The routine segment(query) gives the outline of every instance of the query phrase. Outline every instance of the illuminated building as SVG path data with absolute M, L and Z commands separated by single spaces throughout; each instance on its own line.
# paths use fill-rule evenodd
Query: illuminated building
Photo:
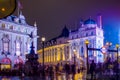
M 44 54 L 44 60 L 45 64 L 54 64 L 66 61 L 69 61 L 69 45 L 67 41 L 68 41 L 69 33 L 68 29 L 65 27 L 64 28 L 62 31 L 61 35 L 55 38 L 50 40 L 45 43 Z M 39 62 L 42 63 L 42 59 L 43 61 L 42 57 L 43 59 L 42 50 L 41 48 L 38 52 L 39 58 Z
M 28 25 L 25 20 L 25 18 L 21 12 L 18 17 L 16 16 L 12 16 L 14 15 L 9 16 L 6 18 L 0 20 L 0 57 L 1 69 L 6 68 L 10 68 L 14 66 L 15 68 L 15 64 L 17 67 L 17 64 L 24 64 L 25 60 L 26 60 L 25 55 L 29 53 L 30 49 L 31 42 L 31 38 L 29 36 L 32 32 L 33 34 L 33 36 L 37 36 L 37 31 L 36 24 L 33 26 Z M 37 38 L 34 38 L 33 41 L 34 42 L 35 52 L 37 49 Z
M 98 16 L 98 21 L 96 22 L 90 18 L 87 20 L 83 22 L 81 22 L 81 24 L 78 29 L 69 31 L 67 28 L 65 28 L 63 29 L 62 34 L 66 34 L 65 32 L 67 32 L 68 36 L 64 37 L 65 36 L 55 38 L 51 40 L 46 42 L 46 45 L 44 49 L 45 51 L 44 50 L 45 54 L 44 57 L 45 63 L 56 63 L 69 61 L 69 62 L 73 63 L 74 61 L 78 63 L 79 64 L 81 64 L 81 62 L 86 62 L 86 49 L 85 40 L 89 40 L 90 43 L 89 43 L 88 47 L 94 48 L 98 48 L 100 49 L 103 45 L 104 41 L 102 25 L 101 16 Z M 88 53 L 89 61 L 94 60 L 96 61 L 94 62 L 102 62 L 104 61 L 104 57 L 103 53 L 102 53 L 99 51 L 89 51 Z M 39 56 L 39 62 L 43 63 L 42 62 L 42 50 L 41 48 L 38 52 Z M 66 31 L 64 30 L 65 29 L 68 30 Z
M 98 20 L 97 18 L 98 21 L 96 22 L 90 18 L 87 20 L 83 22 L 81 22 L 81 26 L 76 30 L 70 32 L 69 39 L 71 59 L 73 58 L 74 54 L 76 55 L 75 58 L 76 56 L 76 61 L 79 62 L 80 60 L 85 61 L 86 61 L 87 54 L 86 53 L 86 49 L 85 40 L 88 40 L 89 42 L 89 43 L 88 47 L 92 48 L 96 48 L 100 49 L 103 45 L 104 41 L 103 32 L 102 25 L 101 16 L 98 16 Z M 96 51 L 90 50 L 88 52 L 88 57 L 89 61 L 94 60 L 96 61 L 94 62 L 102 62 L 104 61 L 104 57 L 103 53 L 99 52 L 101 51 Z M 79 64 L 81 64 L 80 62 Z M 74 51 L 75 49 L 75 52 Z

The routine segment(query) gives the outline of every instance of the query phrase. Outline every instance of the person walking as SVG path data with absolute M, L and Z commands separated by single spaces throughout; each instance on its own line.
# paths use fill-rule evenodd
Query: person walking
M 90 63 L 90 68 L 91 80 L 93 80 L 93 75 L 95 72 L 96 68 L 96 64 L 95 64 L 93 59 L 91 65 Z

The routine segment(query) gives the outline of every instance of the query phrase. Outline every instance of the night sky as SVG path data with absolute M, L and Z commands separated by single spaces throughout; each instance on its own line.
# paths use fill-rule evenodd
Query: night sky
M 26 18 L 28 24 L 33 25 L 33 24 L 36 20 L 38 27 L 38 34 L 41 38 L 41 36 L 45 36 L 47 40 L 48 40 L 57 36 L 61 33 L 61 31 L 66 24 L 69 29 L 74 29 L 78 27 L 79 24 L 81 19 L 84 20 L 88 19 L 91 16 L 95 21 L 96 19 L 96 18 L 99 13 L 102 15 L 103 23 L 103 27 L 105 31 L 104 33 L 107 33 L 111 36 L 109 36 L 105 34 L 105 36 L 107 36 L 111 41 L 111 37 L 116 39 L 119 37 L 113 37 L 113 34 L 116 35 L 116 29 L 118 33 L 118 29 L 120 26 L 120 0 L 20 0 L 21 4 L 23 7 L 22 11 L 23 13 Z M 40 40 L 41 39 L 38 39 L 38 44 Z M 113 30 L 114 32 L 114 33 L 112 32 Z M 105 40 L 108 41 L 110 40 Z M 39 47 L 38 48 L 39 50 Z

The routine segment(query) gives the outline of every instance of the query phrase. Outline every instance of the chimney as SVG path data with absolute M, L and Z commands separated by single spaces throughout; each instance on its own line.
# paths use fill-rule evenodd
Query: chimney
M 102 16 L 99 14 L 97 17 L 97 21 L 98 27 L 102 29 Z

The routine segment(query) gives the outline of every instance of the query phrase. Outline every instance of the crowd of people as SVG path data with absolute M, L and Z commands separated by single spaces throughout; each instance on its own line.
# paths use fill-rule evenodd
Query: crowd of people
M 74 78 L 74 75 L 77 73 L 83 72 L 84 74 L 87 70 L 89 75 L 90 74 L 91 74 L 91 78 L 92 80 L 94 76 L 94 79 L 97 74 L 102 75 L 117 75 L 115 74 L 119 73 L 120 68 L 118 67 L 120 67 L 118 62 L 117 60 L 113 61 L 109 58 L 107 59 L 105 59 L 107 60 L 103 62 L 105 63 L 99 63 L 101 62 L 95 63 L 94 60 L 90 63 L 89 64 L 89 70 L 86 69 L 86 65 L 80 65 L 80 66 L 76 63 L 77 64 L 67 62 L 63 64 L 62 62 L 55 65 L 51 64 L 47 65 L 46 63 L 43 67 L 43 64 L 38 64 L 37 67 L 32 67 L 34 68 L 29 69 L 29 73 L 23 64 L 23 67 L 17 71 L 18 70 L 9 71 L 8 69 L 7 71 L 5 70 L 1 71 L 1 74 L 5 74 L 6 75 L 5 71 L 6 72 L 8 73 L 8 75 L 12 75 L 13 72 L 13 75 L 18 75 L 22 76 L 24 73 L 24 76 L 38 76 L 42 77 L 43 76 L 48 76 L 52 78 L 62 74 L 63 74 L 67 75 L 65 76 L 68 77 L 68 75 L 72 74 Z M 44 75 L 43 74 L 44 72 Z

